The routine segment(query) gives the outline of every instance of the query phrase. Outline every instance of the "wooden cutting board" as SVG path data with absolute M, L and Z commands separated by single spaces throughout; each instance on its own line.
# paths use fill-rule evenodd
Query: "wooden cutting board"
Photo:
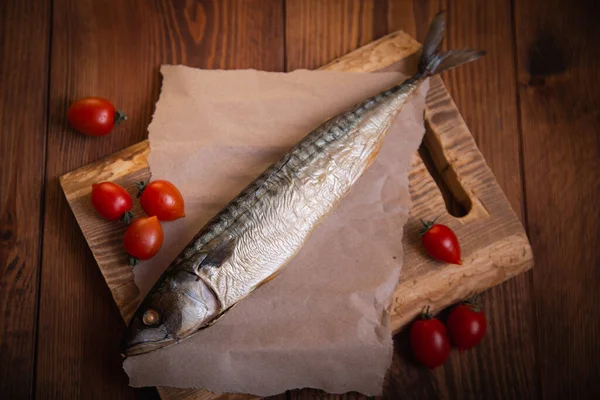
M 427 97 L 425 115 L 427 132 L 419 152 L 414 156 L 409 177 L 413 204 L 403 237 L 404 261 L 401 277 L 395 292 L 391 310 L 392 327 L 395 333 L 429 305 L 434 312 L 471 295 L 503 282 L 533 266 L 532 252 L 523 228 L 485 161 L 440 77 L 433 77 Z M 129 320 L 141 299 L 121 244 L 124 226 L 102 220 L 95 212 L 90 202 L 91 184 L 102 181 L 113 181 L 123 185 L 131 194 L 136 192 L 134 182 L 150 179 L 147 161 L 150 147 L 147 140 L 64 175 L 60 179 L 66 197 L 125 321 Z M 399 31 L 386 36 L 343 57 L 321 68 L 326 70 L 349 71 L 378 71 L 397 63 L 403 63 L 404 71 L 414 70 L 421 45 L 404 32 Z M 420 218 L 431 218 L 439 215 L 438 221 L 453 228 L 462 244 L 463 266 L 442 264 L 428 258 L 420 246 Z M 204 390 L 159 388 L 162 399 L 214 399 L 221 396 Z M 144 214 L 135 201 L 134 214 L 138 216 Z

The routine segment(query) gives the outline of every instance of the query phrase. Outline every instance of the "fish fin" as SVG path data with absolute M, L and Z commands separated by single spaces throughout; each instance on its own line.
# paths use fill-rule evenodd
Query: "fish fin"
M 433 19 L 429 27 L 422 49 L 421 57 L 419 65 L 419 71 L 424 70 L 427 66 L 427 64 L 438 51 L 441 45 L 443 39 L 445 27 L 445 11 L 439 11 Z
M 232 239 L 226 242 L 218 243 L 212 243 L 210 242 L 199 252 L 204 253 L 202 260 L 198 266 L 198 270 L 204 267 L 217 267 L 221 266 L 226 259 L 230 258 L 233 253 L 236 243 L 236 239 Z
M 422 49 L 421 58 L 419 64 L 419 70 L 416 77 L 418 78 L 431 76 L 475 60 L 486 54 L 484 51 L 468 49 L 452 50 L 444 52 L 440 52 L 439 50 L 443 37 L 445 26 L 445 12 L 441 11 L 436 15 L 432 21 Z

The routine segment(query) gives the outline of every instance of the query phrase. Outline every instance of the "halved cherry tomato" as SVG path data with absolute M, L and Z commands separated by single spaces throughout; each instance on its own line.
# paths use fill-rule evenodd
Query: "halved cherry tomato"
M 435 221 L 427 221 L 421 220 L 424 227 L 422 238 L 422 244 L 430 256 L 439 261 L 453 264 L 462 265 L 461 256 L 461 249 L 457 238 L 454 232 L 447 226 L 440 224 L 435 224 Z
M 138 260 L 146 260 L 152 258 L 160 249 L 163 243 L 164 233 L 156 215 L 151 217 L 143 217 L 136 220 L 130 224 L 125 233 L 123 243 L 126 252 L 131 256 L 130 261 L 130 265 L 135 265 Z
M 448 357 L 450 352 L 450 342 L 446 331 L 446 327 L 437 319 L 432 317 L 429 313 L 429 306 L 427 310 L 422 314 L 420 319 L 413 323 L 410 330 L 410 343 L 412 351 L 416 359 L 430 369 L 436 368 L 444 363 Z
M 470 349 L 480 343 L 485 335 L 487 326 L 486 318 L 476 295 L 473 299 L 468 300 L 454 308 L 451 312 L 447 321 L 447 325 L 452 344 L 456 346 L 460 350 Z
M 86 135 L 95 136 L 103 136 L 109 133 L 113 128 L 115 124 L 119 124 L 127 119 L 126 115 L 122 111 L 117 111 L 111 102 L 106 99 L 99 97 L 89 97 L 78 100 L 71 105 L 67 112 L 67 118 L 71 126 L 77 131 Z
M 126 190 L 120 185 L 110 182 L 101 182 L 92 186 L 91 200 L 92 204 L 99 214 L 106 219 L 112 221 L 117 220 L 121 218 L 124 222 L 128 222 L 132 218 L 132 214 L 130 211 L 132 207 L 132 199 Z
M 185 216 L 184 207 L 184 201 L 180 192 L 171 182 L 163 180 L 155 180 L 146 185 L 142 182 L 138 183 L 140 202 L 147 215 L 152 216 L 157 216 L 160 221 L 172 221 Z

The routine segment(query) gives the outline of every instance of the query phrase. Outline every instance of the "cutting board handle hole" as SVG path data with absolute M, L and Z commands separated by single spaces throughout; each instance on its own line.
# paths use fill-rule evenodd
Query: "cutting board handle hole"
M 473 209 L 473 202 L 460 182 L 457 174 L 451 164 L 446 158 L 442 145 L 437 135 L 433 130 L 428 120 L 425 121 L 426 132 L 422 143 L 418 151 L 421 158 L 427 169 L 439 188 L 445 203 L 448 213 L 457 218 L 465 217 Z

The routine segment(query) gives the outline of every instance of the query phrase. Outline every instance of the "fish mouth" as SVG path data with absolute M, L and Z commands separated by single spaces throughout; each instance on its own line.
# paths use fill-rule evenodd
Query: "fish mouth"
M 170 345 L 176 343 L 176 340 L 168 335 L 167 334 L 164 338 L 153 341 L 144 341 L 129 343 L 130 342 L 123 343 L 122 348 L 122 352 L 121 354 L 123 358 L 144 354 Z

